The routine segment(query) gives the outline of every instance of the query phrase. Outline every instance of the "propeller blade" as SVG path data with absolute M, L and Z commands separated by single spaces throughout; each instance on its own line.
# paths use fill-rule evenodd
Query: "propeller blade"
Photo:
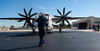
M 70 24 L 68 20 L 66 19 L 65 19 L 68 24 L 69 27 L 70 25 Z
M 27 27 L 31 27 L 31 25 L 29 21 L 27 24 Z
M 28 14 L 29 15 L 30 15 L 33 8 L 31 8 Z
M 32 24 L 29 20 L 29 26 L 32 27 Z
M 27 27 L 31 27 L 31 23 L 30 20 L 27 20 Z
M 28 16 L 25 8 L 24 7 L 24 12 L 26 16 Z
M 61 18 L 61 16 L 58 16 L 54 15 L 54 17 Z
M 19 13 L 17 14 L 23 17 L 27 17 Z
M 65 6 L 63 9 L 63 15 L 65 15 Z
M 24 18 L 23 20 L 19 20 L 18 22 L 21 22 L 25 20 Z
M 66 16 L 73 11 L 69 11 L 65 16 Z
M 30 15 L 30 18 L 35 15 L 38 13 L 33 13 L 35 14 Z
M 57 23 L 61 21 L 61 20 L 61 19 L 56 22 Z
M 62 20 L 62 26 L 64 26 L 64 20 Z
M 26 23 L 26 20 L 23 26 L 24 28 L 26 24 Z
M 58 13 L 62 16 L 61 12 L 57 9 Z
M 29 27 L 29 24 L 27 22 L 27 27 Z

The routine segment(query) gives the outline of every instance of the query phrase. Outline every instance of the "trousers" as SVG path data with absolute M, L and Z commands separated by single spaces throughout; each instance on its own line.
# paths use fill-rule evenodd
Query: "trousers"
M 43 30 L 39 30 L 39 36 L 40 40 L 39 45 L 43 45 L 45 42 L 44 41 L 44 37 L 46 33 L 44 29 Z

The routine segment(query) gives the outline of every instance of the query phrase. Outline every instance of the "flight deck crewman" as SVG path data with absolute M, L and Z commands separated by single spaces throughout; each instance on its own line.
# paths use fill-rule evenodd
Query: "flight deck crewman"
M 48 19 L 42 15 L 44 14 L 42 13 L 40 13 L 39 16 L 40 17 L 36 19 L 36 22 L 38 22 L 39 36 L 40 40 L 39 45 L 39 47 L 43 47 L 44 45 L 44 37 L 46 33 L 45 31 L 46 29 L 45 30 L 46 26 L 46 21 L 48 21 Z

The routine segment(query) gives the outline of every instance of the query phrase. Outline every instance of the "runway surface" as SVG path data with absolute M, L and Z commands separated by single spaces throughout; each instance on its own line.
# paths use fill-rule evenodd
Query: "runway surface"
M 37 31 L 34 35 L 32 32 L 33 31 L 23 31 L 19 30 L 21 31 L 1 31 L 0 34 L 0 51 L 100 51 L 100 32 L 94 32 L 90 30 L 63 30 L 62 33 L 59 33 L 58 30 L 54 30 L 50 33 L 48 33 L 45 37 L 45 46 L 43 47 L 38 47 L 39 41 L 38 33 Z

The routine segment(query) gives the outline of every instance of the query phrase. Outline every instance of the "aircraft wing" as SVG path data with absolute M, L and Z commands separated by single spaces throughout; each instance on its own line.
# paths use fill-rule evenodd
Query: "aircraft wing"
M 21 20 L 25 20 L 25 18 L 0 18 L 0 20 L 18 20 L 16 21 Z M 34 18 L 31 18 L 32 21 Z
M 88 19 L 90 17 L 67 17 L 67 20 L 75 20 L 84 19 Z M 52 18 L 52 21 L 55 22 L 59 20 L 61 18 Z
M 0 20 L 15 20 L 19 22 L 20 22 L 26 19 L 27 18 L 0 18 Z M 34 20 L 34 18 L 30 18 L 30 20 Z
M 90 17 L 70 17 L 66 19 L 71 20 L 83 19 L 88 19 Z
M 0 18 L 0 20 L 21 20 L 26 18 Z

